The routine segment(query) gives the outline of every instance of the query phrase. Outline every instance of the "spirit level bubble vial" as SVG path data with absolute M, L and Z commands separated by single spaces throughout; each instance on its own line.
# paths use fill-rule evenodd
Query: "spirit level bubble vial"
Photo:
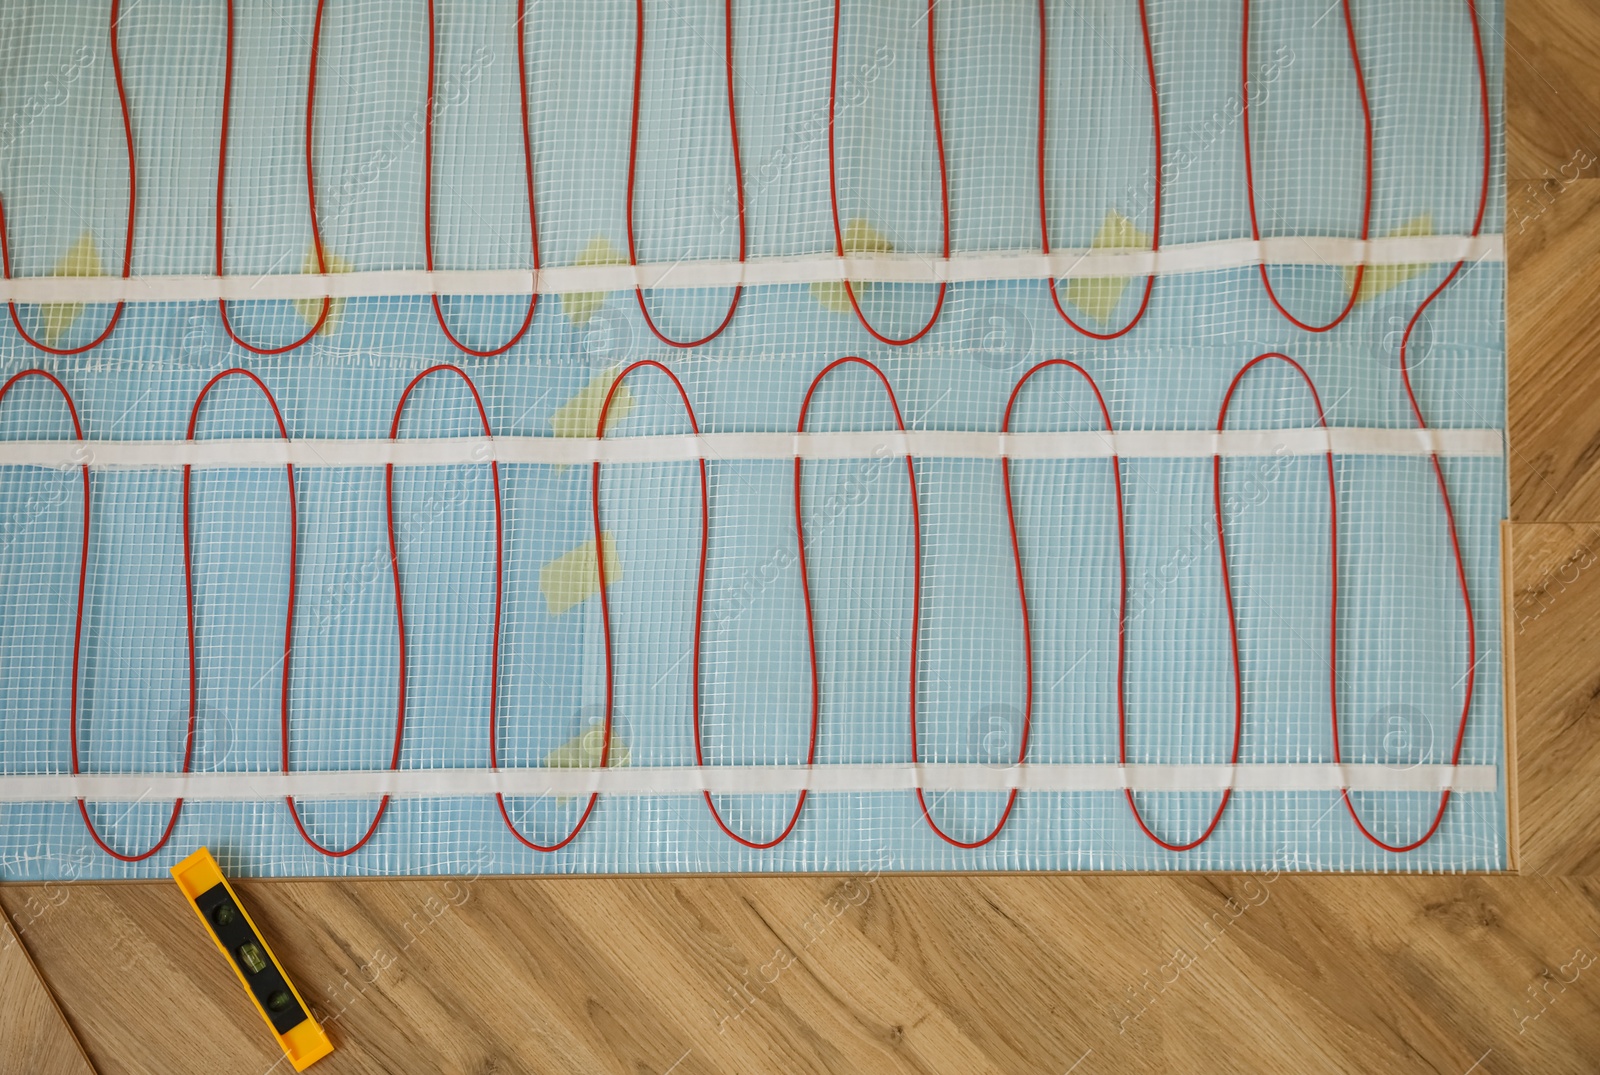
M 235 971 L 264 1020 L 268 1023 L 295 1071 L 301 1071 L 333 1051 L 332 1043 L 313 1017 L 222 874 L 211 854 L 204 846 L 171 869 L 172 876 Z

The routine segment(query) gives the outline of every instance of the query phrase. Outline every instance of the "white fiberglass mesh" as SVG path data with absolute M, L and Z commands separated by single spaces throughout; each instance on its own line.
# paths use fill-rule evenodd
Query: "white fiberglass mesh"
M 736 294 L 694 274 L 739 259 L 741 196 L 748 259 L 770 282 L 744 288 L 725 331 L 686 351 L 657 339 L 630 290 L 544 294 L 519 338 L 529 296 L 470 287 L 439 302 L 456 337 L 494 357 L 465 355 L 441 333 L 432 302 L 380 274 L 426 266 L 428 3 L 323 0 L 235 4 L 233 85 L 221 217 L 233 332 L 261 349 L 292 344 L 315 325 L 322 302 L 249 299 L 256 283 L 317 270 L 305 152 L 311 46 L 318 46 L 310 181 L 328 272 L 356 281 L 301 348 L 253 355 L 226 334 L 213 298 L 228 5 L 122 0 L 115 26 L 137 178 L 131 277 L 165 279 L 161 301 L 131 300 L 95 347 L 115 308 L 60 292 L 18 305 L 0 340 L 0 372 L 46 369 L 72 394 L 85 446 L 56 388 L 30 375 L 0 400 L 0 877 L 151 877 L 203 842 L 241 874 L 902 869 L 1495 869 L 1507 864 L 1498 537 L 1506 503 L 1503 455 L 1451 448 L 1504 428 L 1504 270 L 1496 256 L 1468 263 L 1429 305 L 1454 262 L 1368 266 L 1359 301 L 1331 332 L 1302 332 L 1271 305 L 1255 264 L 1163 273 L 1141 318 L 1143 271 L 1059 281 L 1061 309 L 1108 341 L 1069 328 L 1035 268 L 949 285 L 928 334 L 901 348 L 868 335 L 828 258 L 941 266 L 943 166 L 952 253 L 1040 264 L 1039 4 L 844 0 L 825 0 L 645 1 L 632 218 L 637 261 L 674 267 L 645 297 L 658 329 L 682 341 L 715 330 Z M 555 268 L 627 263 L 637 3 L 534 0 L 519 4 L 435 0 L 432 237 L 436 269 L 524 273 Z M 1158 223 L 1161 249 L 1249 237 L 1238 0 L 1147 0 L 1162 140 L 1159 180 L 1139 2 L 1047 2 L 1043 209 L 1052 251 L 1149 249 Z M 789 771 L 808 762 L 813 692 L 791 454 L 694 443 L 678 392 L 658 367 L 637 368 L 614 394 L 606 441 L 656 436 L 649 461 L 605 462 L 600 479 L 611 650 L 612 773 L 592 810 L 586 789 L 494 796 L 489 733 L 507 779 L 598 766 L 609 692 L 588 463 L 516 460 L 486 443 L 464 458 L 436 438 L 480 438 L 480 414 L 463 377 L 441 370 L 413 390 L 397 432 L 421 454 L 394 468 L 390 522 L 384 466 L 298 460 L 292 502 L 283 466 L 229 461 L 220 442 L 279 436 L 262 391 L 237 374 L 214 386 L 198 416 L 190 511 L 196 687 L 190 786 L 179 787 L 191 711 L 181 443 L 198 393 L 223 369 L 247 367 L 269 388 L 293 440 L 382 442 L 411 379 L 442 362 L 470 376 L 495 438 L 591 438 L 615 372 L 646 358 L 671 368 L 706 434 L 792 433 L 814 377 L 847 354 L 881 368 L 913 433 L 998 433 L 1016 382 L 1039 361 L 1066 357 L 1094 378 L 1119 437 L 1119 485 L 1107 448 L 1010 455 L 1012 505 L 1029 614 L 1026 646 L 1000 457 L 939 442 L 916 456 L 918 547 L 903 453 L 832 451 L 846 434 L 896 429 L 884 384 L 858 363 L 834 369 L 810 397 L 800 494 L 819 717 L 812 792 L 783 842 L 752 851 L 724 834 L 693 783 L 696 683 L 704 769 L 757 772 L 713 801 L 729 829 L 756 843 L 784 834 L 797 801 Z M 106 0 L 12 4 L 0 16 L 0 180 L 11 288 L 122 273 L 130 181 Z M 1484 237 L 1501 230 L 1500 4 L 1479 4 L 1491 122 L 1488 172 L 1467 0 L 1350 2 L 1373 125 L 1370 236 L 1400 243 L 1472 234 L 1485 182 Z M 1265 238 L 1361 237 L 1367 156 L 1342 3 L 1251 0 L 1249 118 L 1258 227 Z M 1301 435 L 1319 425 L 1305 382 L 1277 360 L 1251 370 L 1233 397 L 1227 430 L 1268 432 L 1220 466 L 1241 685 L 1240 784 L 1208 841 L 1173 853 L 1145 836 L 1119 787 L 1131 782 L 1146 825 L 1171 843 L 1203 834 L 1230 776 L 1236 680 L 1215 520 L 1211 429 L 1239 368 L 1272 350 L 1298 361 L 1353 449 L 1336 453 L 1338 617 L 1333 635 L 1327 459 Z M 1032 377 L 1010 415 L 1012 433 L 1099 432 L 1103 419 L 1086 379 L 1060 365 Z M 1284 308 L 1312 325 L 1337 317 L 1355 276 L 1352 265 L 1282 254 L 1267 271 Z M 1403 360 L 1422 415 L 1451 439 L 1440 454 L 1475 616 L 1472 648 L 1428 443 L 1374 449 L 1383 432 L 1412 429 L 1400 343 L 1418 310 Z M 885 335 L 912 335 L 936 308 L 935 284 L 856 283 L 860 312 Z M 158 854 L 126 864 L 94 844 L 71 774 L 75 652 L 78 769 L 87 776 L 151 774 L 143 793 L 92 794 L 85 810 L 110 848 L 138 853 L 161 840 L 180 789 L 189 797 Z M 1398 855 L 1362 837 L 1337 790 L 1346 782 L 1372 835 L 1405 844 L 1429 831 L 1470 681 L 1458 786 L 1432 839 Z M 396 794 L 361 850 L 335 859 L 372 825 L 403 714 L 399 768 L 439 775 Z M 268 776 L 280 770 L 287 698 L 290 780 L 241 799 L 206 775 Z M 280 795 L 330 771 L 373 797 L 297 795 L 304 837 Z M 695 666 L 701 507 L 698 453 L 707 459 L 709 542 Z M 84 462 L 89 465 L 91 531 L 80 629 L 77 601 Z M 921 548 L 914 759 L 909 734 L 915 550 Z M 918 761 L 933 822 L 973 849 L 939 840 L 903 770 Z M 1119 642 L 1118 488 L 1126 547 L 1125 651 Z M 734 169 L 726 60 L 730 13 L 740 171 Z M 57 442 L 56 468 L 21 462 L 19 442 Z M 525 78 L 535 211 L 529 215 L 519 77 Z M 1124 658 L 1127 774 L 1118 773 L 1119 652 Z M 403 705 L 391 540 L 405 601 Z M 287 687 L 283 662 L 293 534 L 295 602 Z M 1346 775 L 1334 770 L 1332 666 Z M 930 10 L 942 146 L 928 83 Z M 1032 682 L 1025 768 L 1016 768 Z

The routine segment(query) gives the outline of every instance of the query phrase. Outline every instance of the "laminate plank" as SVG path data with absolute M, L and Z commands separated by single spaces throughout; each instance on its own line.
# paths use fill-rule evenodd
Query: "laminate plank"
M 267 881 L 240 884 L 245 902 L 338 1045 L 320 1072 L 822 1072 L 1397 1071 L 1592 1072 L 1600 1043 L 1600 879 L 1545 876 L 1358 877 L 1269 874 L 1221 876 L 896 876 L 737 878 Z M 278 1060 L 265 1028 L 172 885 L 92 885 L 33 924 L 30 934 L 100 1073 L 270 1071 Z M 106 893 L 125 962 L 106 974 Z M 41 886 L 8 886 L 7 901 L 27 898 Z
M 36 1072 L 49 1072 L 64 1075 L 94 1075 L 87 1058 L 21 940 L 31 922 L 49 911 L 51 901 L 61 897 L 62 890 L 57 886 L 41 889 L 16 903 L 15 912 L 0 906 L 0 1024 L 0 1075 L 32 1075 Z M 21 928 L 12 925 L 13 913 Z

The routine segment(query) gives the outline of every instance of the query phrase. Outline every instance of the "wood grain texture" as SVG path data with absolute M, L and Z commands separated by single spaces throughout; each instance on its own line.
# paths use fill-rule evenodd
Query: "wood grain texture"
M 1581 0 L 1507 0 L 1507 24 L 1503 42 L 1505 58 L 1507 177 L 1514 191 L 1518 182 L 1544 180 L 1583 155 L 1600 161 L 1600 80 L 1595 79 L 1595 56 L 1600 53 L 1600 7 Z M 1509 220 L 1516 221 L 1515 199 L 1510 200 Z M 1591 164 L 1588 175 L 1597 174 Z
M 1600 6 L 1573 0 L 1509 0 L 1506 38 L 1508 329 L 1508 418 L 1513 519 L 1520 521 L 1600 520 L 1600 363 L 1594 362 L 1600 333 L 1600 197 L 1600 78 L 1593 60 L 1600 48 Z
M 1600 523 L 1574 524 L 1554 523 L 1515 525 L 1510 631 L 1516 651 L 1517 735 L 1522 841 L 1522 870 L 1535 873 L 1600 875 L 1600 690 Z
M 69 1075 L 90 1075 L 92 1068 L 20 938 L 27 926 L 13 927 L 9 915 L 0 915 L 0 1044 L 0 1075 L 31 1075 L 40 1071 Z M 36 893 L 32 902 L 24 898 L 18 919 L 26 924 L 49 909 L 48 904 L 38 903 Z
M 1510 269 L 1508 292 L 1510 475 L 1513 519 L 1530 522 L 1600 519 L 1600 363 L 1593 362 L 1600 337 L 1600 305 L 1593 299 L 1600 285 L 1600 77 L 1594 69 L 1600 51 L 1600 6 L 1575 0 L 1510 0 L 1506 33 L 1506 243 Z
M 1510 480 L 1512 491 L 1512 517 L 1519 521 L 1563 521 L 1600 519 L 1600 360 L 1600 301 L 1600 179 L 1580 179 L 1564 185 L 1549 183 L 1512 184 L 1511 191 L 1538 192 L 1543 210 L 1507 234 L 1509 273 L 1508 298 Z
M 1600 73 L 1600 9 L 1576 0 L 1510 0 L 1507 58 L 1511 481 L 1513 518 L 1508 630 L 1514 649 L 1523 875 L 1490 877 L 1128 876 L 384 880 L 240 883 L 243 898 L 339 1046 L 315 1071 L 492 1073 L 1035 1072 L 1059 1075 L 1154 1071 L 1435 1072 L 1443 1075 L 1600 1072 L 1600 412 Z M 0 885 L 0 904 L 26 919 L 29 945 L 100 1073 L 286 1071 L 258 1016 L 171 884 Z M 80 1071 L 43 1028 L 56 1015 L 0 962 L 0 1065 L 17 1051 L 28 1072 Z
M 1218 877 L 916 877 L 551 880 L 511 879 L 244 883 L 240 893 L 339 1045 L 317 1070 L 326 1074 L 391 1071 L 633 1073 L 854 1072 L 1399 1071 L 1587 1072 L 1600 1056 L 1600 881 L 1533 877 L 1305 877 L 1268 874 Z M 172 885 L 82 886 L 29 931 L 100 1072 L 268 1072 L 278 1059 L 263 1026 Z M 125 960 L 114 975 L 85 964 L 86 938 L 115 941 Z M 5 900 L 24 899 L 32 886 L 10 886 Z

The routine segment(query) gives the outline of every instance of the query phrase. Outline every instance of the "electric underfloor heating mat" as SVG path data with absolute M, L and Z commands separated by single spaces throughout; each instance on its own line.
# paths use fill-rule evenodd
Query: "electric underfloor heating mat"
M 1497 0 L 695 0 L 406 0 L 18 1 L 0 11 L 0 218 L 7 308 L 0 346 L 0 879 L 154 878 L 201 844 L 237 876 L 979 870 L 1470 871 L 1510 866 L 1501 584 L 1506 492 L 1502 4 Z

